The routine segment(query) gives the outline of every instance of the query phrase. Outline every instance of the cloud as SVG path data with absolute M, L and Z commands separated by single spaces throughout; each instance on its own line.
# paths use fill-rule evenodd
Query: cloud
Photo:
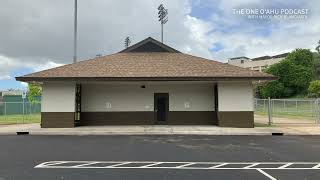
M 320 16 L 320 2 L 315 0 L 307 1 L 291 1 L 287 2 L 275 0 L 268 1 L 254 0 L 238 1 L 240 0 L 234 0 L 230 1 L 216 1 L 217 3 L 212 9 L 211 19 L 207 20 L 210 24 L 212 31 L 206 36 L 216 43 L 220 43 L 224 48 L 219 51 L 213 52 L 212 56 L 216 59 L 225 60 L 228 58 L 236 56 L 243 56 L 254 57 L 266 55 L 272 55 L 291 51 L 296 48 L 308 48 L 313 50 L 317 42 L 320 38 L 320 24 L 318 23 Z M 234 8 L 308 8 L 310 13 L 307 19 L 297 20 L 250 20 L 245 17 L 241 17 L 233 14 L 232 9 Z
M 4 80 L 12 78 L 10 76 L 10 70 L 16 68 L 20 66 L 17 64 L 17 60 L 13 58 L 10 58 L 0 54 L 0 80 Z
M 188 40 L 186 44 L 184 45 L 185 47 L 183 50 L 184 52 L 199 56 L 200 55 L 208 58 L 212 58 L 212 54 L 209 50 L 215 41 L 214 40 L 208 33 L 211 31 L 212 27 L 210 23 L 191 16 L 187 15 L 184 22 L 184 25 L 189 32 L 187 37 L 183 38 L 183 39 Z
M 39 71 L 64 65 L 65 64 L 57 63 L 56 63 L 52 60 L 48 59 L 42 60 L 44 59 L 39 59 L 34 62 L 30 61 L 27 61 L 28 58 L 22 58 L 22 59 L 10 57 L 3 55 L 0 54 L 0 80 L 5 80 L 12 79 L 15 77 L 11 77 L 12 70 L 19 70 L 27 68 L 31 70 L 32 71 Z
M 24 82 L 20 82 L 20 83 L 23 88 L 27 88 L 28 87 L 28 83 Z
M 36 71 L 40 71 L 56 67 L 64 65 L 65 64 L 57 63 L 56 63 L 51 60 L 46 60 L 48 61 L 44 64 L 39 64 L 35 66 L 31 67 Z
M 210 58 L 211 54 L 209 50 L 212 42 L 210 38 L 206 38 L 206 33 L 210 30 L 208 23 L 199 19 L 190 16 L 192 7 L 188 0 L 165 1 L 163 2 L 159 0 L 155 1 L 144 0 L 136 1 L 127 0 L 123 1 L 85 0 L 78 0 L 78 54 L 79 60 L 88 59 L 94 57 L 99 53 L 104 55 L 117 52 L 124 48 L 124 38 L 129 35 L 133 44 L 150 36 L 160 40 L 160 26 L 157 15 L 157 8 L 160 3 L 164 3 L 165 7 L 169 9 L 169 20 L 164 29 L 164 39 L 165 43 L 178 49 L 192 54 Z M 31 2 L 23 1 L 2 0 L 0 10 L 0 20 L 1 24 L 0 33 L 0 54 L 4 54 L 2 58 L 8 58 L 1 64 L 7 63 L 0 70 L 0 78 L 9 78 L 10 72 L 24 67 L 28 67 L 35 71 L 41 70 L 72 62 L 73 50 L 73 1 L 57 0 L 53 1 L 49 0 L 35 0 Z M 15 9 L 15 13 L 12 13 L 12 9 Z
M 89 59 L 99 54 L 104 55 L 117 52 L 124 48 L 124 38 L 129 35 L 133 44 L 149 36 L 160 39 L 160 25 L 157 19 L 157 6 L 162 2 L 169 11 L 169 21 L 164 27 L 164 42 L 180 51 L 221 61 L 234 56 L 247 56 L 252 57 L 275 54 L 289 51 L 298 48 L 309 48 L 313 49 L 316 43 L 320 38 L 320 26 L 318 22 L 320 15 L 320 2 L 316 0 L 304 1 L 295 0 L 288 3 L 283 1 L 277 0 L 264 1 L 260 0 L 233 0 L 229 1 L 211 0 L 199 0 L 195 1 L 187 0 L 163 1 L 157 0 L 153 1 L 147 0 L 132 1 L 128 0 L 116 1 L 94 0 L 78 0 L 78 54 L 79 60 Z M 44 0 L 22 1 L 2 0 L 0 10 L 0 40 L 0 79 L 9 79 L 11 71 L 23 68 L 29 68 L 36 71 L 58 66 L 72 62 L 73 50 L 73 1 L 57 0 Z M 264 21 L 250 20 L 234 15 L 231 9 L 241 7 L 297 7 L 310 8 L 311 16 L 307 20 L 285 21 Z M 13 8 L 15 13 L 12 13 Z
M 1 72 L 0 76 L 0 80 L 5 80 L 10 79 L 10 76 L 6 74 L 3 73 L 3 75 Z

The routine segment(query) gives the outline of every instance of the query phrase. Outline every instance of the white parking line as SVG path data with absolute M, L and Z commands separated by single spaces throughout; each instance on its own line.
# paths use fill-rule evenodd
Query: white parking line
M 51 161 L 49 162 L 44 162 L 34 167 L 37 168 L 71 168 L 88 169 L 92 168 L 109 169 L 162 169 L 197 170 L 256 170 L 265 176 L 272 180 L 277 180 L 275 178 L 263 170 L 266 170 L 320 170 L 320 162 L 168 162 L 146 161 Z M 306 165 L 308 167 L 301 167 L 301 165 Z M 112 165 L 106 166 L 106 164 L 114 164 Z M 295 167 L 291 165 L 300 165 Z M 162 166 L 156 166 L 160 164 Z M 213 164 L 215 166 L 209 166 Z M 272 167 L 273 164 L 276 167 Z
M 179 168 L 186 167 L 192 165 L 196 163 L 186 163 L 186 164 L 178 166 L 176 167 Z
M 36 168 L 40 168 L 44 167 L 57 165 L 62 164 L 68 162 L 66 161 L 52 161 L 50 162 L 45 162 L 40 164 L 35 167 Z
M 154 163 L 143 166 L 140 166 L 143 168 L 157 165 L 164 163 L 162 162 L 156 162 L 158 163 Z
M 283 169 L 293 164 L 294 163 L 288 163 L 282 166 L 278 167 L 279 169 Z
M 258 165 L 261 163 L 254 163 L 250 165 L 244 167 L 244 169 L 248 169 Z
M 229 163 L 222 163 L 222 164 L 210 167 L 209 169 L 212 169 L 221 167 L 227 165 Z
M 124 162 L 122 163 L 116 164 L 114 165 L 106 166 L 106 168 L 116 167 L 119 166 L 129 164 L 133 162 Z
M 50 162 L 44 162 L 34 167 L 37 168 L 107 168 L 142 168 L 177 169 L 228 169 L 232 170 L 247 169 L 296 169 L 294 170 L 301 169 L 320 169 L 320 162 L 167 162 L 145 161 L 52 161 Z M 305 165 L 308 167 L 292 167 L 292 165 Z M 238 166 L 244 165 L 241 167 L 232 167 L 233 164 Z M 105 164 L 112 164 L 114 165 L 105 166 Z M 156 166 L 156 165 L 164 164 L 161 166 Z M 207 166 L 212 164 L 215 166 Z M 269 165 L 271 165 L 276 165 L 273 167 Z M 263 167 L 267 164 L 268 166 Z M 95 166 L 89 166 L 94 165 Z
M 99 163 L 100 162 L 92 162 L 90 163 L 86 163 L 78 165 L 72 166 L 73 167 L 79 167 L 91 165 Z
M 316 169 L 320 167 L 320 163 L 312 167 L 312 169 Z
M 272 180 L 278 180 L 272 176 L 264 171 L 260 169 L 255 169 L 267 177 Z

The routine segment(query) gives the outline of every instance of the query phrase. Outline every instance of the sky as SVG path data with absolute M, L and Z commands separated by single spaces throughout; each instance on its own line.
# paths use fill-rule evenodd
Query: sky
M 164 43 L 182 52 L 226 63 L 229 57 L 246 56 L 250 58 L 267 55 L 274 55 L 291 51 L 297 48 L 306 48 L 314 51 L 317 43 L 320 39 L 320 0 L 293 0 L 289 1 L 277 0 L 187 0 L 123 0 L 119 1 L 113 0 L 78 0 L 78 56 L 80 61 L 93 58 L 98 54 L 106 55 L 120 51 L 124 48 L 124 40 L 128 35 L 131 39 L 131 45 L 140 41 L 150 36 L 160 41 L 160 26 L 157 15 L 157 7 L 161 2 L 168 10 L 169 21 L 164 25 Z M 25 89 L 27 84 L 15 81 L 14 77 L 38 71 L 72 63 L 73 51 L 73 11 L 74 5 L 72 0 L 1 0 L 0 13 L 0 90 L 12 89 Z M 287 19 L 279 18 L 251 19 L 244 15 L 233 12 L 240 9 L 308 9 L 307 18 L 297 18 Z

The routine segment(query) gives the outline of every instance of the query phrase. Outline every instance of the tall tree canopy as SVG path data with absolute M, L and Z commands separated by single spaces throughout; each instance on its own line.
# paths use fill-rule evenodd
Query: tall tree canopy
M 260 88 L 260 95 L 265 98 L 269 97 L 274 98 L 288 97 L 300 94 L 306 94 L 309 84 L 314 78 L 314 69 L 313 54 L 310 50 L 306 49 L 297 49 L 292 52 L 282 61 L 269 67 L 265 72 L 272 74 L 279 77 L 279 79 L 273 82 L 269 82 L 264 86 Z

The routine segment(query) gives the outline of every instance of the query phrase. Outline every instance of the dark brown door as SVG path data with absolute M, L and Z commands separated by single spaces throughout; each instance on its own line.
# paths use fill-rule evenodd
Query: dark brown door
M 155 93 L 154 96 L 154 108 L 156 124 L 167 124 L 169 108 L 169 94 L 167 93 Z

